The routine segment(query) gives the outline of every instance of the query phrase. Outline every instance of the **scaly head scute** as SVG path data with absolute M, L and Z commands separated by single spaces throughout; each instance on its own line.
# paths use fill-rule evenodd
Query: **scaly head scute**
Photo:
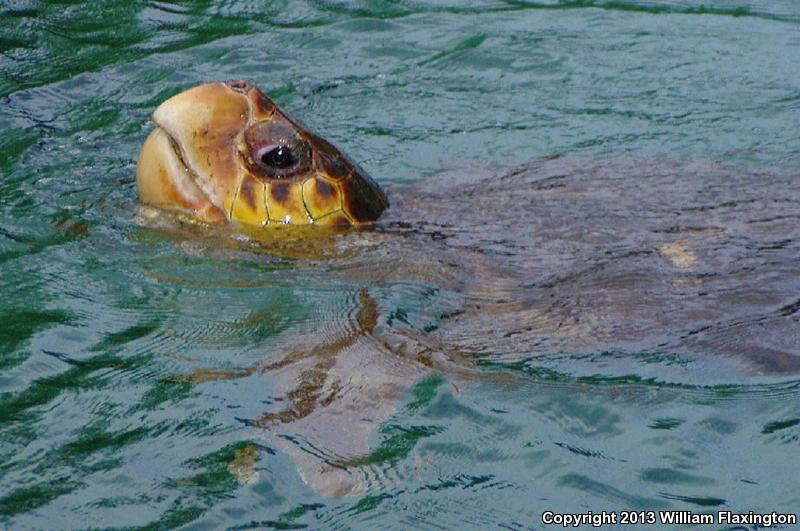
M 145 142 L 137 166 L 137 181 L 142 202 L 183 212 L 208 222 L 232 221 L 248 225 L 293 224 L 357 224 L 374 221 L 388 205 L 387 197 L 369 176 L 331 144 L 287 116 L 260 89 L 245 81 L 199 85 L 168 99 L 155 110 L 152 120 L 158 125 Z

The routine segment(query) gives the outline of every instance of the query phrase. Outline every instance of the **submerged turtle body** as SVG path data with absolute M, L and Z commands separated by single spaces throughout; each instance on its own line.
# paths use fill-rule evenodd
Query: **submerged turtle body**
M 386 197 L 377 184 L 362 170 L 331 144 L 288 117 L 258 88 L 244 81 L 200 85 L 179 94 L 162 103 L 152 115 L 157 127 L 144 143 L 137 165 L 137 181 L 140 199 L 143 203 L 184 213 L 210 223 L 236 222 L 248 226 L 296 224 L 353 225 L 375 221 L 389 204 Z
M 308 293 L 309 319 L 270 339 L 264 360 L 240 369 L 200 368 L 179 380 L 196 383 L 265 374 L 274 399 L 252 425 L 262 427 L 269 446 L 292 456 L 303 479 L 322 495 L 365 492 L 389 470 L 396 479 L 411 476 L 384 464 L 386 446 L 370 453 L 374 434 L 393 417 L 415 383 L 435 372 L 445 373 L 455 389 L 496 369 L 501 382 L 524 381 L 525 375 L 584 388 L 582 373 L 596 378 L 650 378 L 702 383 L 741 370 L 746 374 L 798 374 L 797 302 L 786 298 L 786 289 L 767 289 L 763 286 L 798 287 L 798 265 L 785 225 L 800 217 L 800 202 L 786 184 L 795 182 L 790 172 L 732 172 L 721 166 L 658 164 L 630 161 L 597 163 L 571 157 L 549 157 L 501 174 L 472 175 L 463 169 L 394 192 L 395 207 L 404 220 L 364 234 L 351 231 L 328 240 L 316 226 L 264 231 L 260 226 L 285 223 L 357 223 L 377 219 L 387 204 L 378 186 L 332 146 L 287 118 L 258 90 L 244 83 L 202 85 L 168 100 L 154 113 L 157 128 L 144 145 L 137 172 L 142 200 L 213 222 L 238 222 L 258 239 L 257 249 L 292 258 L 323 257 L 328 261 L 304 279 L 305 262 L 273 270 L 255 286 L 277 282 Z M 244 315 L 256 321 L 284 309 L 268 297 Z M 246 469 L 255 460 L 252 449 L 228 468 L 245 483 L 252 476 Z M 341 306 L 319 304 L 319 286 L 333 286 Z M 696 357 L 703 367 L 720 367 L 696 377 Z M 248 279 L 234 278 L 235 286 L 248 286 Z M 763 217 L 763 204 L 771 207 L 769 219 Z M 758 340 L 769 329 L 769 343 Z M 264 263 L 258 251 L 251 259 Z

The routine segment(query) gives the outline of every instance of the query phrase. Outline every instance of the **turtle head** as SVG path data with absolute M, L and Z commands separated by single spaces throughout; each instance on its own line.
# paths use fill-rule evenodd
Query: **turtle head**
M 213 223 L 233 221 L 247 225 L 296 224 L 326 224 L 347 225 L 375 221 L 388 204 L 385 194 L 367 174 L 331 144 L 287 116 L 259 89 L 244 81 L 200 85 L 168 99 L 154 111 L 153 120 L 157 126 L 144 143 L 137 165 L 137 183 L 141 202 L 159 207 L 176 210 Z

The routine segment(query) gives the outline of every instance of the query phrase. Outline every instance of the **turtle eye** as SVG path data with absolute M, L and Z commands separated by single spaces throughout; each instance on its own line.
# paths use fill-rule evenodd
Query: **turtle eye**
M 308 172 L 311 167 L 312 162 L 309 144 L 290 123 L 284 123 L 277 120 L 259 122 L 247 128 L 244 133 L 244 145 L 239 146 L 242 163 L 246 165 L 249 171 L 254 175 L 263 180 L 278 179 L 299 179 Z
M 263 164 L 276 169 L 287 169 L 297 164 L 298 158 L 290 147 L 285 145 L 274 147 L 274 148 L 261 154 L 260 159 Z

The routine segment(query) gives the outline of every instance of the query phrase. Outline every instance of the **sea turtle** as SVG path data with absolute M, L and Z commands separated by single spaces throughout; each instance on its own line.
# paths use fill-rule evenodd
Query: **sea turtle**
M 142 148 L 137 167 L 137 178 L 140 200 L 144 203 L 181 212 L 210 223 L 231 222 L 252 226 L 294 224 L 351 225 L 374 221 L 388 205 L 386 195 L 367 174 L 331 144 L 287 116 L 259 89 L 245 80 L 225 83 L 208 83 L 189 89 L 165 101 L 154 111 L 153 120 L 156 125 Z
M 290 257 L 317 258 L 331 241 L 327 230 L 305 231 L 303 226 L 343 227 L 364 225 L 375 221 L 389 205 L 385 193 L 361 168 L 328 142 L 284 114 L 260 89 L 245 81 L 203 84 L 175 95 L 161 104 L 152 115 L 156 126 L 142 147 L 137 166 L 136 178 L 141 202 L 177 214 L 181 221 L 196 219 L 210 226 L 232 224 L 256 241 L 271 243 L 270 250 Z M 365 287 L 350 299 L 355 308 L 344 312 L 343 322 L 331 315 L 319 327 L 334 323 L 335 334 L 315 331 L 294 334 L 276 357 L 267 357 L 259 364 L 239 370 L 200 369 L 175 378 L 195 383 L 241 378 L 259 371 L 278 375 L 275 387 L 283 388 L 285 407 L 264 413 L 252 423 L 266 429 L 269 441 L 293 457 L 303 478 L 320 493 L 340 495 L 364 488 L 346 474 L 343 463 L 362 462 L 368 453 L 367 436 L 390 417 L 407 389 L 430 372 L 430 366 L 450 365 L 450 360 L 439 355 L 446 349 L 421 345 L 400 347 L 417 339 L 388 331 L 376 337 L 380 309 Z M 336 454 L 338 459 L 316 460 L 279 435 L 270 437 L 270 427 L 278 424 L 303 435 L 300 440 L 314 440 L 321 431 L 324 448 Z M 348 400 L 338 400 L 346 392 Z M 273 240 L 267 234 L 279 233 Z
M 280 396 L 253 424 L 267 429 L 267 438 L 294 458 L 303 477 L 321 493 L 340 494 L 360 489 L 351 472 L 369 451 L 368 436 L 392 416 L 408 388 L 436 368 L 464 379 L 483 374 L 475 365 L 502 367 L 501 372 L 517 374 L 522 369 L 560 380 L 574 374 L 643 375 L 659 380 L 706 381 L 710 371 L 696 372 L 692 359 L 719 360 L 718 380 L 738 371 L 773 374 L 800 373 L 796 322 L 800 304 L 785 295 L 798 289 L 797 261 L 785 234 L 798 230 L 789 220 L 800 218 L 800 200 L 784 170 L 732 170 L 715 162 L 683 164 L 637 160 L 595 161 L 572 157 L 554 157 L 479 175 L 458 169 L 444 178 L 421 180 L 410 189 L 392 189 L 392 210 L 379 186 L 333 146 L 286 116 L 260 90 L 243 81 L 202 85 L 167 100 L 153 114 L 157 127 L 142 148 L 137 173 L 141 201 L 213 224 L 235 223 L 246 235 L 275 234 L 302 239 L 290 255 L 326 261 L 313 276 L 316 283 L 347 278 L 347 308 L 313 318 L 314 329 L 280 336 L 263 362 L 240 371 L 199 370 L 181 377 L 192 382 L 244 377 L 262 371 L 273 376 Z M 372 231 L 337 231 L 334 240 L 344 244 L 334 253 L 318 253 L 319 225 L 359 225 L 377 220 Z M 429 321 L 416 323 L 403 305 L 411 299 Z M 765 326 L 773 330 L 769 342 L 757 340 Z

